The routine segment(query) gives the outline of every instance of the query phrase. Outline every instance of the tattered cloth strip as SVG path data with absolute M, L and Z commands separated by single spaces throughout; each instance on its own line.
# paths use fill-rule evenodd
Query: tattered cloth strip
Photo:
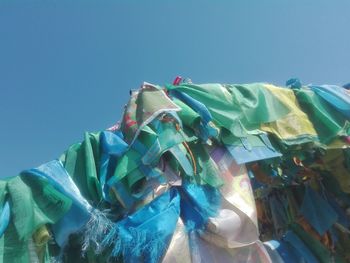
M 144 82 L 139 90 L 132 91 L 120 122 L 110 129 L 95 133 L 85 133 L 83 142 L 71 145 L 59 158 L 36 168 L 23 171 L 20 175 L 0 181 L 0 262 L 87 262 L 91 263 L 114 262 L 182 263 L 213 262 L 262 263 L 279 262 L 349 262 L 350 256 L 350 190 L 348 182 L 350 168 L 349 91 L 341 87 L 328 85 L 303 86 L 298 79 L 289 80 L 286 88 L 264 83 L 242 84 L 194 84 L 179 77 L 172 85 L 159 86 Z

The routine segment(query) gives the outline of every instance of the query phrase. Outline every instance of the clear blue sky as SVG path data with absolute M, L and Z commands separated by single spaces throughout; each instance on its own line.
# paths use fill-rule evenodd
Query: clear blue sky
M 200 1 L 185 0 L 133 1 L 83 0 L 32 1 L 0 0 L 0 176 L 11 176 L 26 168 L 30 168 L 58 157 L 70 144 L 82 140 L 83 131 L 98 131 L 110 126 L 120 118 L 123 106 L 128 101 L 129 89 L 137 88 L 144 81 L 162 84 L 171 82 L 176 75 L 190 77 L 195 83 L 214 82 L 237 83 L 264 81 L 283 85 L 288 78 L 297 76 L 305 83 L 322 83 L 343 84 L 350 81 L 350 1 L 301 0 L 297 1 L 272 0 Z

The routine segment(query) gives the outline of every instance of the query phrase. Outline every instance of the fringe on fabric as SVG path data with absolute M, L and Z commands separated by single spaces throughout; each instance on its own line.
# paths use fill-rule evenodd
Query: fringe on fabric
M 117 224 L 113 228 L 102 242 L 102 247 L 106 249 L 107 248 L 112 247 L 111 257 L 122 257 L 125 259 L 145 257 L 149 257 L 152 261 L 157 262 L 162 255 L 167 245 L 166 241 L 161 233 L 156 234 L 150 231 L 140 230 L 136 228 L 131 227 L 127 229 Z
M 94 253 L 100 254 L 104 249 L 102 243 L 106 236 L 108 234 L 112 231 L 114 223 L 107 217 L 108 211 L 109 210 L 101 211 L 97 209 L 93 209 L 91 213 L 91 217 L 87 223 L 80 232 L 83 236 L 82 243 L 82 256 L 84 256 L 89 248 L 91 248 L 96 252 Z

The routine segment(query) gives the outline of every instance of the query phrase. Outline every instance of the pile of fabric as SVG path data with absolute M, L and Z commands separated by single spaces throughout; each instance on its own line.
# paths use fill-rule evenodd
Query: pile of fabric
M 57 159 L 37 168 L 23 171 L 17 176 L 0 181 L 0 262 L 148 262 L 178 263 L 246 262 L 255 263 L 282 262 L 350 262 L 350 93 L 346 88 L 328 85 L 304 86 L 296 79 L 289 80 L 285 88 L 263 83 L 238 85 L 216 84 L 195 85 L 189 80 L 177 78 L 172 85 L 159 86 L 146 83 L 138 90 L 132 91 L 120 122 L 109 129 L 96 133 L 85 133 L 84 141 L 73 145 Z

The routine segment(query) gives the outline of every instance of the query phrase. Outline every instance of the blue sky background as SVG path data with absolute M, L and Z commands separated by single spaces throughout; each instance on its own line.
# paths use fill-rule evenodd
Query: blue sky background
M 31 168 L 57 157 L 72 143 L 82 140 L 84 131 L 97 131 L 109 127 L 120 118 L 123 106 L 127 102 L 130 89 L 138 88 L 143 81 L 161 84 L 170 83 L 178 75 L 189 77 L 196 83 L 212 82 L 241 83 L 262 81 L 283 85 L 288 78 L 297 76 L 305 83 L 320 83 L 343 84 L 350 81 L 350 1 L 301 0 L 297 1 L 271 0 L 201 1 L 185 0 L 169 1 L 165 0 L 141 1 L 78 1 L 32 1 L 0 0 L 0 176 L 11 176 L 26 168 Z

